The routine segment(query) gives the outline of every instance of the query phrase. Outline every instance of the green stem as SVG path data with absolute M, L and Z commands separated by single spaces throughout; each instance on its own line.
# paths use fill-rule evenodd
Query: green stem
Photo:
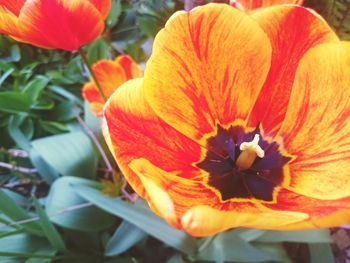
M 82 48 L 79 48 L 78 50 L 80 55 L 82 59 L 82 60 L 87 67 L 90 74 L 97 87 L 100 94 L 104 100 L 105 101 L 107 101 L 107 98 L 103 91 L 99 82 L 96 77 L 96 76 L 91 67 L 90 63 L 89 63 L 86 55 Z

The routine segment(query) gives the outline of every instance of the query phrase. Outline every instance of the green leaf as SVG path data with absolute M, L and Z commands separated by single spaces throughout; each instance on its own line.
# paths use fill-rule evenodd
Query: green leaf
M 255 240 L 260 237 L 266 232 L 265 230 L 251 229 L 242 228 L 238 228 L 234 230 L 241 238 L 247 242 L 251 242 L 251 241 Z
M 255 243 L 254 246 L 262 251 L 263 251 L 271 255 L 274 257 L 279 259 L 278 262 L 289 263 L 293 263 L 291 259 L 289 257 L 282 243 L 271 243 L 267 244 L 263 243 Z
M 36 110 L 50 110 L 54 108 L 55 104 L 53 100 L 47 97 L 41 97 L 40 100 L 36 101 L 31 107 L 31 109 Z
M 147 234 L 139 228 L 131 224 L 126 221 L 123 221 L 118 228 L 106 245 L 105 255 L 108 256 L 116 256 L 122 253 L 123 253 L 147 236 Z
M 168 245 L 188 254 L 194 254 L 197 248 L 196 239 L 187 235 L 186 233 L 171 227 L 163 220 L 152 213 L 149 209 L 124 202 L 119 198 L 114 198 L 103 195 L 101 191 L 81 184 L 73 184 L 73 189 L 82 197 L 104 210 L 121 218 L 138 227 L 149 234 L 162 241 Z
M 329 231 L 328 229 L 315 229 L 317 230 L 297 231 L 267 231 L 260 236 L 256 239 L 253 241 L 262 242 L 269 242 L 267 243 L 274 242 L 289 242 L 312 243 L 328 243 L 332 242 Z
M 142 32 L 148 36 L 154 37 L 161 28 L 161 26 L 160 22 L 158 18 L 151 15 L 144 14 L 137 16 L 137 22 Z
M 102 126 L 102 119 L 98 117 L 92 112 L 90 107 L 88 103 L 86 101 L 84 104 L 84 120 L 87 125 L 94 133 L 98 138 L 101 138 L 102 132 L 101 128 Z
M 32 148 L 29 153 L 30 159 L 32 164 L 38 171 L 38 172 L 43 179 L 48 183 L 50 184 L 59 177 L 59 173 L 46 162 L 36 150 Z
M 326 17 L 329 22 L 340 38 L 344 40 L 350 40 L 350 0 L 330 0 L 332 1 L 328 1 L 327 12 Z
M 58 134 L 69 131 L 68 130 L 68 128 L 63 124 L 59 122 L 51 121 L 47 121 L 39 120 L 40 125 L 42 129 L 52 134 Z
M 2 85 L 7 78 L 8 77 L 15 71 L 15 68 L 11 68 L 7 70 L 1 75 L 0 80 L 0 86 Z
M 11 62 L 16 62 L 20 61 L 21 57 L 20 49 L 18 45 L 16 44 L 14 45 L 12 45 L 10 51 L 10 57 L 8 61 Z
M 304 5 L 313 9 L 319 13 L 328 23 L 338 35 L 342 40 L 350 40 L 350 0 L 305 0 Z
M 94 178 L 96 174 L 97 162 L 97 157 L 92 143 L 89 137 L 84 132 L 73 132 L 71 133 L 63 134 L 47 137 L 32 141 L 32 145 L 36 151 L 40 154 L 45 161 L 62 175 L 69 175 L 90 178 Z
M 29 97 L 25 94 L 19 93 L 21 92 L 11 91 L 7 91 L 5 92 L 0 92 L 0 112 L 17 113 L 28 113 L 30 109 L 31 103 L 31 101 Z
M 50 79 L 44 76 L 39 76 L 41 75 L 37 76 L 24 87 L 23 92 L 25 94 L 30 98 L 31 98 L 32 102 L 35 102 L 38 98 L 40 95 L 42 91 L 47 85 L 49 83 Z
M 117 23 L 120 16 L 122 12 L 122 9 L 121 0 L 112 0 L 112 6 L 108 16 L 106 20 L 106 23 L 109 28 L 110 28 L 114 27 Z
M 11 116 L 9 120 L 9 124 L 8 128 L 9 134 L 19 147 L 28 152 L 30 151 L 31 147 L 29 140 L 26 137 L 20 128 L 21 124 L 22 124 L 24 119 L 23 116 L 15 115 L 16 116 Z
M 28 152 L 30 151 L 31 147 L 30 143 L 29 141 L 21 130 L 20 127 L 23 121 L 23 116 L 16 115 L 10 117 L 9 122 L 8 128 L 9 134 L 19 147 Z
M 107 42 L 102 38 L 98 38 L 98 39 L 87 46 L 87 55 L 88 61 L 92 64 L 96 62 L 101 59 L 104 59 L 109 58 L 109 46 Z
M 332 250 L 329 244 L 320 244 L 314 243 L 316 244 L 309 244 L 309 248 L 310 252 L 311 263 L 326 263 L 335 262 L 335 260 L 333 255 Z
M 49 263 L 54 262 L 53 259 L 58 258 L 54 255 L 58 252 L 53 248 L 48 246 L 44 246 L 46 247 L 41 247 L 41 248 L 35 251 L 34 255 L 29 255 L 27 261 L 26 259 L 25 263 Z M 42 257 L 38 257 L 39 254 Z
M 16 204 L 16 202 L 11 199 L 4 191 L 0 189 L 0 211 L 6 215 L 8 217 L 15 221 L 19 221 L 24 220 L 31 218 L 29 214 L 23 209 Z M 22 227 L 24 228 L 30 233 L 37 235 L 42 236 L 43 234 L 40 227 L 37 222 L 29 222 L 31 223 L 23 224 Z
M 167 263 L 186 263 L 182 257 L 181 254 L 176 254 L 170 258 L 165 262 Z
M 113 217 L 96 207 L 90 205 L 82 198 L 73 191 L 71 184 L 74 183 L 86 184 L 96 186 L 97 183 L 93 181 L 88 181 L 81 178 L 67 176 L 60 178 L 54 182 L 52 186 L 46 201 L 46 211 L 50 216 L 50 220 L 56 224 L 66 228 L 83 231 L 100 231 L 108 228 L 116 221 Z
M 63 97 L 72 102 L 74 102 L 82 105 L 82 100 L 80 99 L 72 93 L 70 92 L 66 89 L 62 87 L 55 85 L 49 85 L 47 89 Z
M 26 254 L 32 253 L 45 247 L 49 247 L 49 245 L 46 240 L 46 239 L 26 234 L 20 234 L 16 235 L 10 236 L 3 238 L 0 239 L 0 256 L 16 256 L 28 257 L 28 255 Z M 1 261 L 1 257 L 0 258 L 0 262 Z
M 80 114 L 81 110 L 78 106 L 76 102 L 72 101 L 67 101 L 60 103 L 57 105 L 52 113 L 52 119 L 56 120 L 57 121 L 68 121 L 73 119 L 77 117 L 76 116 Z
M 218 262 L 230 261 L 247 262 L 277 261 L 282 259 L 280 257 L 277 253 L 270 253 L 259 248 L 247 242 L 240 237 L 239 232 L 235 232 L 234 230 L 230 230 L 232 231 L 222 233 L 216 236 L 207 238 L 202 240 L 202 244 L 198 250 L 198 253 L 195 257 L 195 259 L 204 260 L 214 260 Z
M 41 206 L 35 196 L 33 196 L 33 202 L 37 213 L 40 219 L 40 224 L 44 233 L 53 247 L 57 250 L 61 252 L 62 252 L 66 251 L 66 247 L 64 242 L 60 235 L 56 229 L 50 221 L 50 220 L 45 211 Z

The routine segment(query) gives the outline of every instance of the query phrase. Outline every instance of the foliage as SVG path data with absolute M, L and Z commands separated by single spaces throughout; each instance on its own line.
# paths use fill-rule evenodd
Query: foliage
M 213 237 L 197 239 L 171 227 L 152 213 L 141 200 L 132 205 L 120 192 L 122 182 L 118 175 L 109 173 L 90 133 L 94 132 L 104 148 L 100 132 L 100 120 L 91 114 L 81 98 L 80 90 L 88 75 L 77 53 L 40 49 L 0 36 L 0 237 L 0 262 L 179 262 L 200 261 L 231 262 L 292 262 L 284 243 L 310 243 L 310 254 L 313 262 L 328 262 L 333 258 L 329 245 L 330 239 L 328 230 L 319 230 L 304 232 L 283 232 L 248 229 L 235 229 Z M 142 65 L 150 55 L 150 44 L 156 34 L 171 14 L 183 6 L 182 1 L 129 1 L 113 0 L 113 6 L 106 21 L 107 29 L 102 37 L 85 47 L 89 61 L 93 63 L 102 58 L 111 58 L 121 53 L 127 53 Z M 310 0 L 305 3 L 317 9 L 344 39 L 350 39 L 350 0 L 318 1 Z M 117 196 L 107 196 L 104 192 L 113 193 Z M 87 127 L 82 125 L 82 115 Z M 114 191 L 106 191 L 111 185 Z M 109 161 L 113 162 L 108 153 Z
M 322 15 L 335 31 L 341 39 L 346 40 L 350 40 L 350 0 L 306 0 L 305 5 L 314 9 Z

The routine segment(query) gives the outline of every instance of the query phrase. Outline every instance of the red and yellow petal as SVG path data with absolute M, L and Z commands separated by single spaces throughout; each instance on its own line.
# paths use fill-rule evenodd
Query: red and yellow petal
M 108 15 L 112 4 L 111 0 L 89 0 L 99 11 L 103 19 L 105 19 Z
M 93 41 L 101 34 L 104 28 L 104 23 L 100 13 L 93 4 L 88 1 L 72 0 L 66 0 L 60 1 L 54 0 L 50 1 L 35 0 L 31 1 L 26 1 L 20 12 L 19 19 L 19 27 L 21 39 L 34 45 L 45 48 L 57 48 L 71 51 L 79 48 L 83 45 Z
M 112 96 L 107 103 L 104 110 L 104 115 L 108 128 L 108 132 L 110 140 L 113 145 L 112 151 L 114 152 L 116 159 L 128 181 L 137 193 L 144 196 L 144 190 L 141 181 L 128 166 L 132 160 L 140 158 L 146 158 L 156 166 L 168 172 L 174 172 L 180 177 L 197 179 L 198 175 L 197 170 L 191 164 L 198 161 L 201 153 L 199 145 L 184 136 L 160 119 L 149 106 L 145 100 L 142 87 L 143 83 L 143 79 L 134 79 L 123 84 Z
M 285 5 L 261 9 L 255 12 L 252 16 L 256 20 L 269 36 L 272 46 L 272 58 L 270 71 L 262 89 L 256 104 L 250 117 L 250 125 L 255 127 L 260 123 L 269 136 L 273 136 L 278 132 L 286 113 L 296 71 L 300 60 L 309 49 L 321 43 L 338 41 L 337 36 L 322 18 L 314 12 L 308 9 L 298 6 Z
M 145 188 L 146 192 L 145 198 L 154 212 L 165 219 L 176 228 L 183 229 L 192 235 L 197 236 L 208 236 L 235 227 L 252 227 L 264 229 L 278 229 L 290 224 L 305 221 L 309 216 L 303 212 L 285 211 L 281 210 L 275 211 L 261 205 L 243 201 L 232 203 L 229 210 L 219 207 L 221 202 L 215 193 L 211 192 L 202 182 L 190 179 L 179 177 L 173 172 L 166 172 L 153 164 L 144 158 L 131 160 L 129 167 L 133 170 L 140 180 Z M 256 214 L 262 215 L 257 218 Z
M 18 19 L 16 15 L 9 11 L 10 10 L 5 7 L 6 6 L 0 5 L 0 33 L 11 35 L 15 37 L 19 37 L 18 23 Z
M 309 215 L 309 219 L 303 222 L 294 223 L 283 227 L 284 230 L 299 229 L 308 229 L 326 227 L 332 227 L 350 223 L 350 196 L 335 200 L 322 200 L 313 198 L 308 196 L 300 195 L 286 189 L 281 189 L 278 194 L 275 204 L 267 204 L 267 207 L 276 211 L 285 210 L 293 212 L 302 212 Z
M 117 57 L 116 56 L 115 63 L 120 65 L 123 69 L 125 77 L 127 80 L 135 78 L 142 77 L 143 75 L 143 71 L 141 67 L 136 63 L 135 62 L 130 56 L 126 55 L 121 55 Z
M 242 5 L 245 10 L 250 10 L 259 8 L 264 7 L 268 7 L 273 5 L 290 4 L 296 4 L 301 5 L 303 2 L 303 0 L 237 0 L 238 3 Z
M 187 13 L 183 12 L 176 13 L 167 23 L 164 29 L 160 31 L 156 37 L 152 56 L 147 64 L 145 75 L 144 90 L 146 98 L 152 108 L 162 119 L 182 133 L 198 142 L 205 134 L 215 131 L 218 122 L 225 126 L 237 119 L 245 120 L 255 102 L 264 81 L 270 65 L 271 46 L 266 35 L 257 23 L 246 14 L 228 5 L 222 4 L 209 4 L 205 6 L 198 7 Z
M 333 200 L 350 196 L 350 124 L 349 120 L 350 112 L 350 77 L 350 43 L 344 42 L 320 44 L 308 51 L 300 63 L 296 75 L 286 116 L 278 135 L 283 139 L 285 149 L 294 158 L 289 164 L 290 179 L 286 181 L 283 186 L 290 190 L 300 194 L 323 200 Z
M 99 61 L 92 66 L 92 69 L 101 88 L 105 96 L 109 98 L 118 87 L 128 80 L 135 78 L 140 77 L 144 74 L 142 70 L 132 59 L 132 58 L 126 55 L 121 55 L 116 58 L 115 61 L 103 59 Z M 93 81 L 88 82 L 90 83 L 85 84 L 82 91 L 84 99 L 88 101 L 93 111 L 97 116 L 101 116 L 102 112 L 103 106 L 105 102 L 100 93 L 96 85 Z
M 109 60 L 101 60 L 94 65 L 93 64 L 92 69 L 104 93 L 107 98 L 111 96 L 112 94 L 116 89 L 118 87 L 122 84 L 128 80 L 125 77 L 123 72 L 123 68 L 119 65 Z
M 21 9 L 23 6 L 26 0 L 0 0 L 0 6 L 3 7 L 4 7 L 13 14 L 18 17 Z
M 92 111 L 96 116 L 100 116 L 102 115 L 104 103 L 105 103 L 101 95 L 98 90 L 98 89 L 93 81 L 90 81 L 83 86 L 82 91 L 83 98 L 88 102 L 90 107 Z
M 229 211 L 224 211 L 216 209 L 206 205 L 193 207 L 182 217 L 181 222 L 183 229 L 190 234 L 194 236 L 202 237 L 215 234 L 236 227 L 247 227 L 263 229 L 282 229 L 286 226 L 304 221 L 308 219 L 308 215 L 300 212 L 278 211 L 271 210 L 264 207 L 256 207 L 253 209 L 240 209 Z
M 139 158 L 131 161 L 129 166 L 142 180 L 141 176 L 146 177 L 161 188 L 164 191 L 166 191 L 173 203 L 173 209 L 178 219 L 187 212 L 192 207 L 205 204 L 212 206 L 219 205 L 221 202 L 218 196 L 213 191 L 206 187 L 204 182 L 200 178 L 203 172 L 199 169 L 195 170 L 199 178 L 193 178 L 189 179 L 185 177 L 177 176 L 177 171 L 173 172 L 168 172 L 156 166 L 147 159 L 145 158 Z M 154 202 L 161 202 L 161 198 L 146 198 L 149 202 L 152 209 L 158 214 L 160 214 L 156 208 L 157 204 Z

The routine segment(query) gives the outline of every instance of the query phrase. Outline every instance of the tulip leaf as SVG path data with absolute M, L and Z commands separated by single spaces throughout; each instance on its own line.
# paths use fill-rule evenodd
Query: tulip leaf
M 24 209 L 17 205 L 17 203 L 10 197 L 6 194 L 6 192 L 0 189 L 0 212 L 4 213 L 7 217 L 12 219 L 14 221 L 18 221 L 25 220 L 31 218 L 31 216 Z M 42 236 L 43 234 L 41 229 L 38 223 L 36 222 L 32 222 L 22 225 L 28 232 L 33 234 L 35 235 Z
M 56 179 L 59 177 L 59 173 L 46 162 L 36 150 L 32 148 L 29 153 L 29 157 L 33 166 L 35 167 L 40 175 L 44 180 L 50 184 Z
M 196 240 L 185 233 L 169 226 L 166 222 L 152 213 L 149 209 L 131 204 L 121 200 L 120 198 L 114 198 L 103 195 L 102 192 L 97 189 L 79 184 L 74 184 L 74 190 L 82 197 L 104 210 L 121 218 L 138 227 L 149 234 L 162 241 L 168 245 L 188 254 L 193 254 L 196 250 Z
M 47 85 L 48 84 L 50 79 L 44 76 L 39 76 L 41 75 L 37 76 L 24 87 L 23 92 L 25 94 L 34 102 L 37 100 L 40 95 L 42 91 Z
M 74 101 L 66 101 L 57 104 L 52 113 L 52 117 L 57 121 L 68 121 L 73 119 L 77 117 L 76 116 L 80 114 L 81 110 L 77 105 L 78 104 Z
M 3 91 L 5 92 L 0 92 L 0 112 L 17 113 L 28 113 L 30 109 L 31 103 L 31 99 L 25 94 L 15 91 Z
M 48 248 L 49 249 L 50 247 L 48 243 L 45 238 L 39 237 L 34 236 L 26 234 L 17 234 L 19 235 L 14 235 L 5 237 L 0 239 L 0 259 L 1 263 L 1 256 L 11 256 L 11 254 L 13 254 L 20 257 L 20 256 L 24 256 L 26 254 L 33 253 L 44 248 Z M 51 257 L 53 256 L 49 256 L 47 257 Z
M 106 23 L 109 28 L 110 28 L 114 27 L 117 23 L 122 12 L 122 9 L 121 0 L 112 0 L 112 6 L 108 16 L 106 20 Z
M 330 244 L 324 244 L 320 243 L 320 244 L 315 243 L 309 245 L 310 255 L 311 263 L 324 263 L 335 262 L 335 261 Z
M 102 38 L 100 38 L 98 39 L 87 46 L 87 56 L 89 63 L 93 64 L 94 63 L 101 59 L 105 59 L 109 58 L 109 53 L 110 55 L 109 48 L 109 44 Z
M 84 104 L 84 120 L 88 127 L 93 131 L 97 138 L 101 138 L 102 134 L 101 128 L 102 124 L 102 119 L 94 115 L 88 103 L 86 101 Z
M 71 175 L 81 177 L 94 178 L 96 173 L 97 161 L 97 156 L 95 152 L 94 147 L 89 137 L 84 132 L 73 132 L 71 133 L 63 134 L 47 137 L 32 141 L 32 145 L 36 151 L 40 154 L 47 163 L 58 171 L 61 175 Z
M 240 228 L 239 228 L 234 230 L 241 238 L 247 242 L 251 242 L 251 241 L 255 240 L 260 237 L 267 231 L 264 230 L 252 229 Z
M 260 236 L 256 239 L 253 241 L 260 242 L 270 243 L 275 242 L 289 242 L 312 243 L 328 243 L 332 242 L 329 231 L 328 229 L 315 229 L 317 230 L 297 231 L 267 231 Z
M 123 221 L 117 229 L 107 244 L 106 247 L 105 255 L 108 256 L 115 256 L 125 252 L 126 251 L 140 241 L 148 235 L 142 230 L 134 225 L 131 224 L 126 221 Z
M 82 184 L 86 184 L 95 186 L 96 182 L 92 181 L 88 181 L 81 178 L 66 176 L 68 177 L 61 177 L 54 182 L 52 186 L 46 201 L 46 211 L 49 216 L 50 214 L 50 221 L 56 224 L 69 229 L 91 232 L 92 231 L 100 231 L 108 228 L 116 221 L 113 217 L 100 209 L 91 205 L 73 191 L 71 184 L 74 182 L 78 182 Z
M 10 117 L 8 126 L 8 130 L 11 137 L 16 143 L 19 147 L 28 152 L 30 151 L 31 147 L 29 140 L 26 137 L 22 131 L 20 127 L 23 122 L 23 116 L 15 115 Z
M 40 224 L 44 233 L 54 248 L 59 251 L 62 252 L 66 251 L 66 247 L 64 242 L 60 235 L 53 224 L 50 221 L 48 216 L 45 211 L 41 206 L 41 205 L 35 197 L 33 197 L 33 200 L 34 206 L 38 215 L 40 219 Z
M 54 85 L 49 85 L 47 89 L 53 92 L 58 95 L 59 95 L 68 100 L 71 102 L 75 102 L 80 105 L 83 103 L 82 100 L 72 93 L 60 86 Z
M 213 260 L 217 262 L 235 261 L 242 262 L 250 262 L 273 261 L 281 261 L 286 258 L 284 251 L 280 251 L 281 248 L 276 250 L 271 250 L 271 251 L 257 247 L 244 240 L 240 237 L 240 233 L 233 230 L 225 232 L 209 238 L 203 239 L 200 247 L 197 254 L 194 258 L 197 260 Z
M 69 131 L 68 130 L 66 126 L 66 125 L 63 124 L 59 122 L 51 121 L 44 121 L 40 120 L 39 122 L 42 129 L 52 134 L 57 134 L 65 132 Z
M 10 68 L 8 69 L 1 75 L 0 80 L 0 88 L 1 86 L 4 82 L 15 70 L 14 68 Z

